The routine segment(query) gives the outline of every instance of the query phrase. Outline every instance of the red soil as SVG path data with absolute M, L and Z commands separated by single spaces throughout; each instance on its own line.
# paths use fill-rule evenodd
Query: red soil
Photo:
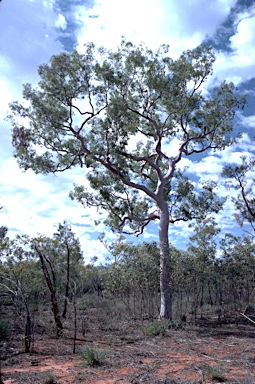
M 195 327 L 177 331 L 171 330 L 163 337 L 146 336 L 139 330 L 129 334 L 124 334 L 120 332 L 99 329 L 90 331 L 84 336 L 80 335 L 76 347 L 77 352 L 85 345 L 107 352 L 107 357 L 104 363 L 98 367 L 85 366 L 79 354 L 72 354 L 73 342 L 69 334 L 57 340 L 45 335 L 36 336 L 32 354 L 14 352 L 12 356 L 2 361 L 2 379 L 5 384 L 18 384 L 23 383 L 46 384 L 49 370 L 56 378 L 56 383 L 60 384 L 75 383 L 112 384 L 130 384 L 147 383 L 156 384 L 163 383 L 167 384 L 182 383 L 215 383 L 220 382 L 250 384 L 255 383 L 255 328 L 248 325 L 228 325 L 214 328 Z M 18 346 L 19 339 L 16 340 Z

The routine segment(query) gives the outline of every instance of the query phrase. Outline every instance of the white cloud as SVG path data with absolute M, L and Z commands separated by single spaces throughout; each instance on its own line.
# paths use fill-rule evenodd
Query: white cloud
M 0 169 L 0 174 L 1 204 L 5 207 L 1 214 L 1 225 L 6 225 L 9 229 L 10 236 L 13 237 L 17 231 L 28 234 L 33 237 L 40 233 L 50 236 L 56 231 L 58 224 L 66 220 L 73 224 L 73 230 L 80 239 L 82 247 L 86 252 L 84 256 L 87 260 L 95 255 L 103 257 L 106 252 L 97 238 L 100 231 L 109 231 L 102 225 L 97 228 L 94 225 L 94 220 L 100 219 L 102 215 L 94 208 L 88 208 L 84 209 L 80 203 L 71 201 L 68 196 L 70 190 L 72 186 L 72 179 L 78 181 L 84 181 L 84 175 L 79 175 L 76 171 L 69 179 L 66 175 L 52 176 L 35 175 L 32 171 L 22 172 L 19 168 L 14 158 L 10 158 L 3 163 Z
M 222 162 L 220 158 L 216 155 L 208 155 L 200 161 L 199 162 L 195 162 L 190 166 L 189 170 L 197 176 L 202 177 L 205 179 L 209 179 L 213 180 L 217 182 L 219 178 L 220 174 L 222 170 Z
M 114 0 L 98 0 L 93 8 L 89 13 L 82 7 L 77 7 L 76 15 L 76 19 L 82 22 L 84 26 L 80 31 L 78 36 L 79 48 L 82 49 L 83 45 L 88 41 L 92 41 L 97 45 L 102 45 L 108 48 L 115 48 L 120 42 L 122 36 L 136 44 L 144 42 L 150 47 L 155 49 L 160 45 L 164 43 L 169 43 L 172 57 L 178 56 L 181 52 L 187 49 L 192 49 L 201 43 L 207 34 L 213 33 L 221 21 L 225 18 L 229 11 L 231 6 L 235 5 L 235 0 L 223 1 L 225 0 L 215 0 L 210 2 L 203 0 L 176 1 L 162 0 L 131 0 L 127 2 Z
M 184 50 L 193 48 L 202 42 L 206 36 L 212 34 L 228 14 L 231 7 L 237 2 L 234 0 L 212 0 L 209 2 L 206 0 L 171 1 L 166 0 L 163 2 L 164 10 L 164 17 L 159 28 L 171 38 L 172 37 L 170 44 L 171 44 Z
M 240 113 L 240 120 L 242 125 L 246 128 L 251 128 L 255 129 L 255 115 L 247 116 L 241 115 Z
M 81 28 L 76 30 L 80 50 L 87 41 L 115 49 L 123 37 L 137 44 L 143 41 L 153 49 L 163 43 L 170 44 L 170 54 L 175 58 L 184 50 L 193 48 L 200 44 L 207 35 L 212 35 L 216 29 L 229 13 L 231 7 L 235 5 L 236 0 L 147 0 L 134 1 L 97 0 L 94 7 L 89 10 L 84 6 L 72 7 L 75 23 L 81 21 Z M 36 175 L 31 171 L 23 174 L 12 157 L 10 137 L 10 126 L 6 123 L 2 123 L 0 160 L 1 202 L 5 207 L 5 211 L 0 216 L 2 224 L 12 229 L 12 236 L 16 230 L 35 236 L 38 232 L 51 236 L 56 230 L 59 223 L 69 219 L 81 242 L 87 260 L 93 256 L 103 255 L 107 251 L 97 239 L 97 232 L 107 232 L 107 239 L 115 239 L 115 235 L 101 224 L 95 228 L 93 220 L 103 216 L 95 209 L 84 209 L 79 203 L 70 201 L 68 195 L 73 183 L 84 184 L 86 180 L 83 171 L 78 169 L 55 176 Z M 54 13 L 54 0 L 9 0 L 1 2 L 0 22 L 3 32 L 0 36 L 0 90 L 0 118 L 4 118 L 8 103 L 21 97 L 22 83 L 31 82 L 35 85 L 37 81 L 37 68 L 39 64 L 47 62 L 52 54 L 58 54 L 62 49 L 54 26 L 65 29 L 67 25 L 64 15 Z M 238 16 L 237 32 L 231 39 L 232 53 L 218 54 L 215 66 L 215 76 L 221 80 L 225 78 L 239 83 L 254 76 L 254 57 L 255 16 L 244 13 Z M 224 163 L 240 163 L 240 155 L 249 152 L 252 148 L 252 143 L 246 135 L 237 145 L 195 163 L 185 157 L 178 165 L 182 168 L 187 165 L 200 177 L 207 177 L 220 182 L 218 192 L 220 196 L 234 193 L 227 190 L 224 181 L 219 180 L 219 173 Z M 187 223 L 170 227 L 170 237 L 176 246 L 180 246 L 180 240 L 186 239 L 192 232 Z M 226 204 L 226 212 L 216 217 L 224 228 L 237 228 L 232 216 L 233 206 L 229 200 Z M 156 225 L 145 230 L 144 239 L 157 239 Z M 240 118 L 240 122 L 251 129 L 254 125 L 254 116 Z M 172 141 L 168 148 L 170 154 L 178 148 L 178 141 Z
M 248 80 L 254 77 L 255 53 L 254 47 L 255 45 L 255 7 L 252 13 L 249 17 L 246 13 L 239 16 L 240 20 L 237 26 L 237 33 L 230 38 L 231 46 L 233 51 L 228 54 L 222 52 L 217 55 L 217 59 L 214 65 L 214 75 L 221 79 L 225 79 L 229 81 L 233 81 L 235 85 Z
M 115 48 L 120 42 L 123 35 L 127 39 L 139 44 L 142 41 L 148 42 L 149 39 L 151 45 L 157 44 L 160 39 L 160 34 L 155 27 L 160 24 L 162 8 L 157 0 L 152 0 L 148 1 L 144 0 L 137 1 L 131 0 L 129 2 L 112 0 L 102 0 L 97 2 L 93 9 L 89 12 L 82 7 L 77 7 L 76 18 L 85 24 L 80 32 L 78 38 L 79 45 L 81 46 L 88 41 L 92 41 L 99 46 L 103 45 L 109 48 Z
M 64 16 L 65 15 L 59 14 L 58 13 L 58 17 L 55 23 L 55 26 L 64 30 L 66 28 L 67 24 L 66 20 Z

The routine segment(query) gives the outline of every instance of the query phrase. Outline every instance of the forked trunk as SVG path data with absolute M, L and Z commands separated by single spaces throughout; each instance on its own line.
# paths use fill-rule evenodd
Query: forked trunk
M 47 285 L 49 289 L 51 297 L 52 310 L 56 327 L 57 329 L 57 336 L 59 336 L 62 334 L 63 326 L 61 320 L 55 289 L 51 279 L 50 274 L 48 270 L 45 262 L 46 258 L 43 254 L 38 248 L 39 247 L 35 246 L 36 251 L 39 256 L 41 263 L 42 268 L 46 282 Z M 53 271 L 52 269 L 52 273 L 54 273 Z
M 161 299 L 160 312 L 160 318 L 163 318 L 171 320 L 172 318 L 172 295 L 170 285 L 170 276 L 171 272 L 170 259 L 170 251 L 168 235 L 169 223 L 169 213 L 167 204 L 165 202 L 161 204 L 160 216 L 159 231 L 160 253 L 160 295 Z

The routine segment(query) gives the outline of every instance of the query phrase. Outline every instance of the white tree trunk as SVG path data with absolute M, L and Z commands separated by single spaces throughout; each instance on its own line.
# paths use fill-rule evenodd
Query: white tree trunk
M 160 253 L 160 293 L 161 299 L 160 314 L 160 318 L 172 319 L 172 297 L 170 285 L 170 276 L 171 272 L 170 259 L 170 251 L 168 235 L 169 223 L 169 213 L 167 204 L 163 201 L 161 205 L 160 216 L 159 231 Z

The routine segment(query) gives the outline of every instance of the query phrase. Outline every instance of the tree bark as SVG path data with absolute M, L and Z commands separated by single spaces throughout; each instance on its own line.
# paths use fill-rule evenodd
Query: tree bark
M 170 251 L 168 235 L 169 225 L 169 214 L 168 207 L 165 201 L 161 203 L 160 214 L 159 232 L 160 252 L 160 295 L 161 299 L 160 312 L 160 319 L 164 318 L 171 320 L 172 318 L 172 294 L 170 286 L 171 265 L 170 264 Z
M 50 291 L 51 297 L 52 311 L 54 316 L 54 320 L 56 325 L 57 331 L 57 336 L 61 336 L 63 327 L 61 320 L 58 304 L 56 296 L 56 293 L 51 280 L 50 275 L 45 263 L 45 257 L 39 249 L 35 245 L 36 252 L 38 253 L 41 263 L 42 268 L 45 278 L 48 287 Z
M 66 318 L 67 310 L 68 297 L 69 293 L 70 275 L 70 250 L 67 239 L 66 241 L 67 256 L 67 260 L 66 277 L 66 281 L 65 294 L 64 303 L 64 307 L 62 315 L 63 318 Z
M 25 332 L 25 340 L 24 338 L 25 346 L 25 353 L 29 353 L 30 352 L 32 337 L 32 324 L 30 314 L 30 312 L 27 304 L 25 300 L 24 306 L 25 304 L 26 314 Z

